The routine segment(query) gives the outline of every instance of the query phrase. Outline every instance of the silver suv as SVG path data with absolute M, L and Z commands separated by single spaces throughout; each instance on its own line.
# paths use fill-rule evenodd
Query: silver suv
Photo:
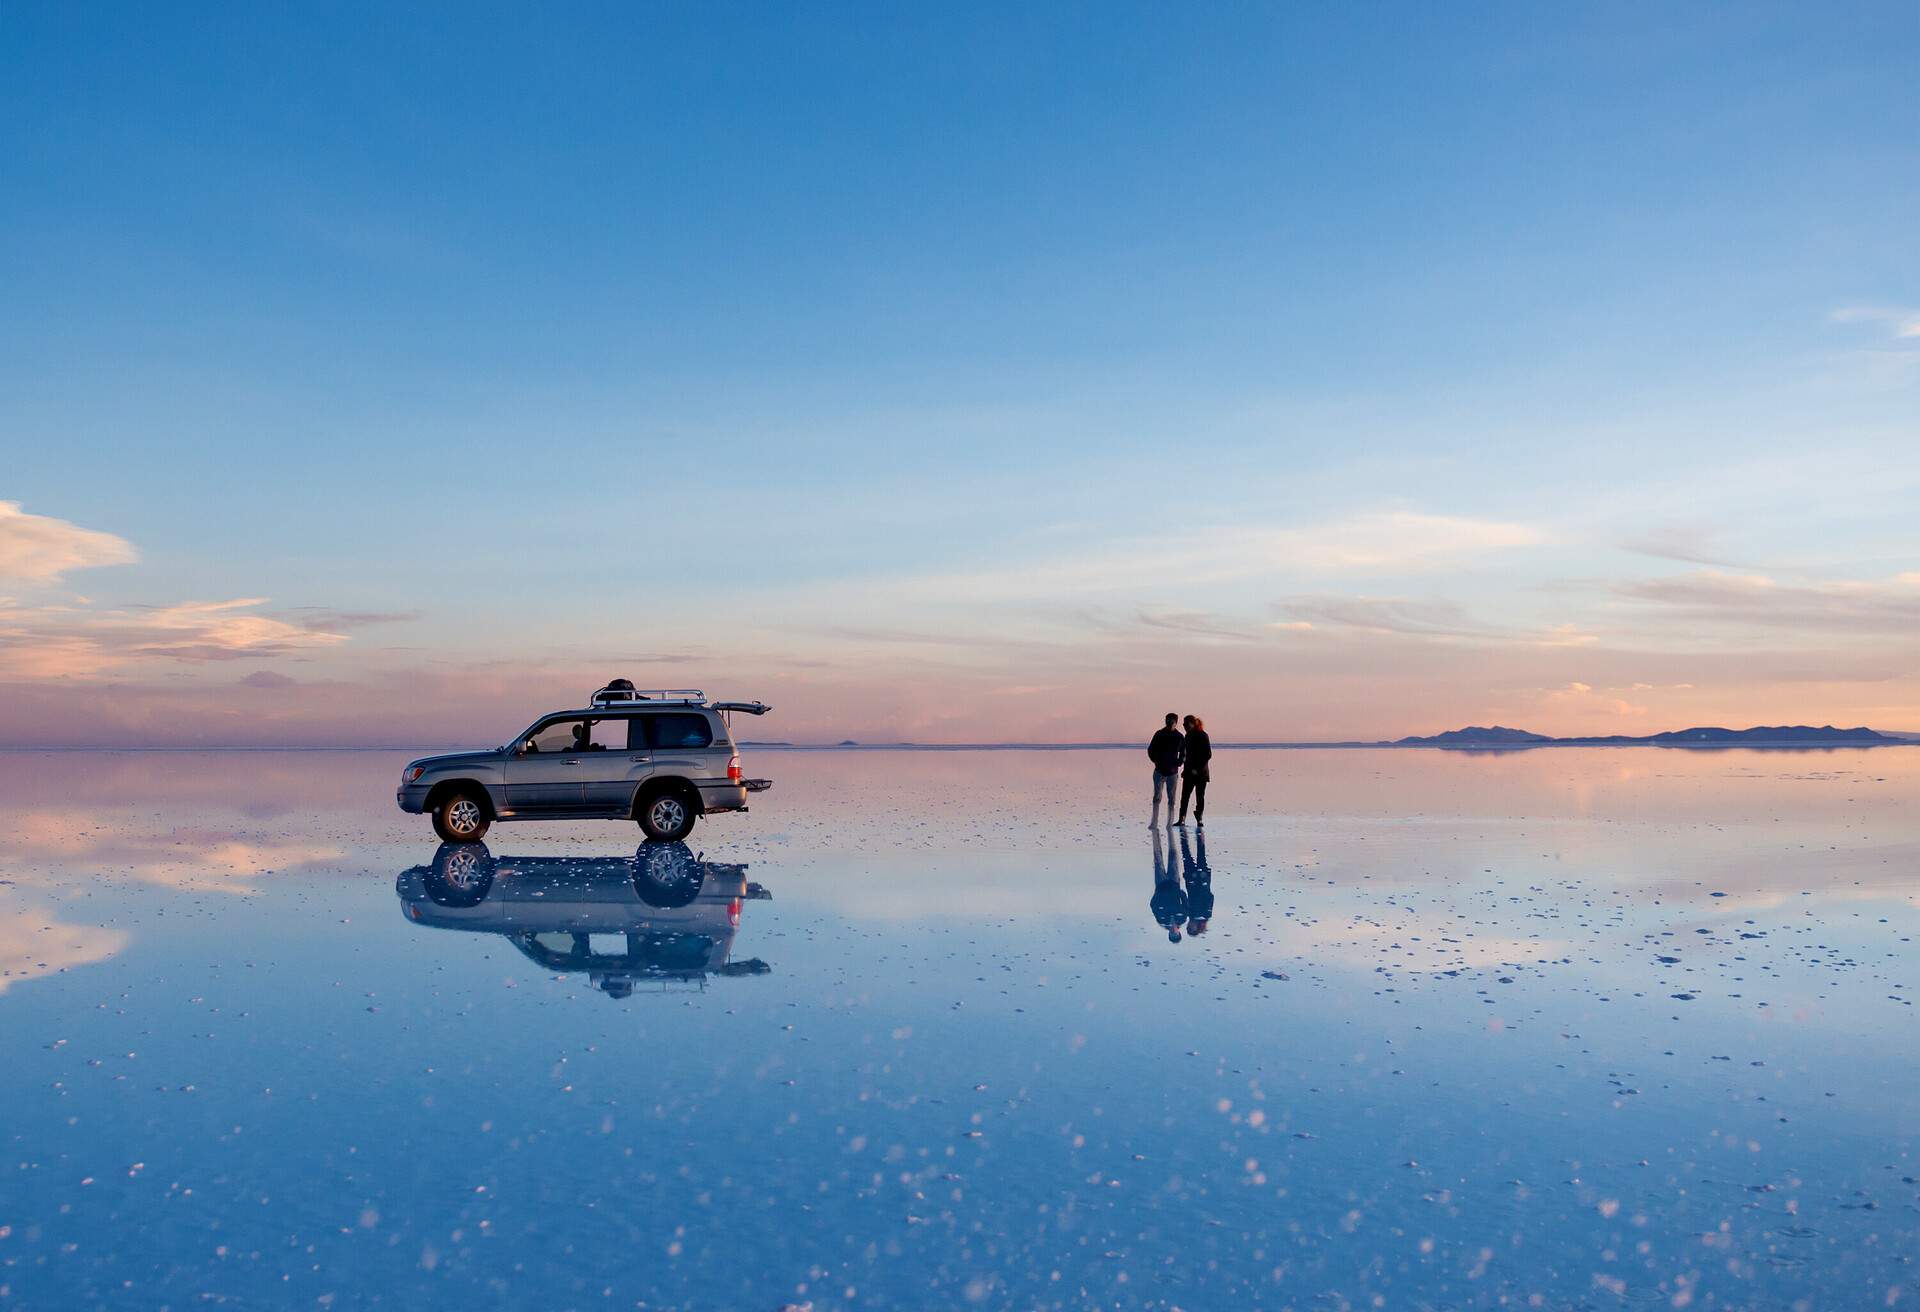
M 771 709 L 761 702 L 710 702 L 700 690 L 639 690 L 623 679 L 593 693 L 587 708 L 546 714 L 508 744 L 497 749 L 425 757 L 407 764 L 395 798 L 402 812 L 430 814 L 439 837 L 450 842 L 477 842 L 495 820 L 608 818 L 636 820 L 649 838 L 669 841 L 684 839 L 701 814 L 747 810 L 747 795 L 771 787 L 771 780 L 746 779 L 729 728 L 733 712 L 759 716 Z

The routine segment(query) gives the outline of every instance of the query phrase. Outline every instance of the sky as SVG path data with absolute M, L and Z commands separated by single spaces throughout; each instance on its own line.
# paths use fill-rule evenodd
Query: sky
M 1216 5 L 6 6 L 0 13 L 0 746 L 492 744 L 613 677 L 774 703 L 756 735 L 806 742 L 1130 741 L 1170 710 L 1200 714 L 1220 741 L 1370 739 L 1491 722 L 1562 734 L 1798 722 L 1920 727 L 1920 9 L 1910 4 Z

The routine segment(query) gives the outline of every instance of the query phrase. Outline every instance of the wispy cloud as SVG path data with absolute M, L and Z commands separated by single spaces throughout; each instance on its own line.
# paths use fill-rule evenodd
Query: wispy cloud
M 110 673 L 140 661 L 163 660 L 186 663 L 256 660 L 336 646 L 347 641 L 346 629 L 417 619 L 412 613 L 337 610 L 307 606 L 282 614 L 260 613 L 269 601 L 261 596 L 209 601 L 189 600 L 154 606 L 98 607 L 83 599 L 48 600 L 28 590 L 27 599 L 0 596 L 0 679 L 84 679 Z M 17 502 L 0 501 L 0 578 L 32 586 L 51 584 L 73 570 L 137 561 L 135 547 L 114 534 L 79 527 L 64 520 L 25 513 Z
M 1457 604 L 1446 601 L 1391 597 L 1323 595 L 1288 598 L 1274 605 L 1281 618 L 1272 627 L 1286 629 L 1347 629 L 1366 633 L 1430 639 L 1465 640 L 1550 646 L 1575 646 L 1595 641 L 1592 636 L 1571 625 L 1540 629 L 1494 624 L 1476 620 Z
M 137 555 L 131 544 L 114 534 L 83 528 L 64 520 L 25 512 L 17 501 L 0 501 L 0 580 L 42 584 L 55 582 L 63 575 L 74 570 L 135 562 Z
M 1835 309 L 1830 316 L 1834 322 L 1849 323 L 1869 323 L 1885 325 L 1891 336 L 1900 339 L 1920 339 L 1920 309 L 1886 305 L 1851 305 Z
M 1214 640 L 1255 641 L 1260 635 L 1257 630 L 1237 625 L 1218 618 L 1206 612 L 1141 610 L 1138 615 L 1139 622 L 1147 627 Z
M 988 569 L 876 581 L 867 588 L 868 596 L 900 596 L 977 604 L 1143 592 L 1263 577 L 1288 575 L 1421 573 L 1448 568 L 1481 555 L 1536 545 L 1547 539 L 1542 529 L 1522 523 L 1398 511 L 1368 514 L 1305 527 L 1220 526 L 1173 534 L 1155 532 L 1067 554 Z
M 335 610 L 322 607 L 294 607 L 284 612 L 287 620 L 311 631 L 337 632 L 343 630 L 417 621 L 422 617 L 419 611 L 396 611 L 388 612 Z
M 1906 573 L 1882 581 L 1783 582 L 1764 574 L 1708 570 L 1677 577 L 1628 581 L 1612 585 L 1615 594 L 1655 605 L 1671 616 L 1696 626 L 1754 628 L 1823 634 L 1838 631 L 1905 634 L 1920 638 L 1920 574 Z
M 348 640 L 346 635 L 255 612 L 267 603 L 265 598 L 245 598 L 225 601 L 185 602 L 150 608 L 97 609 L 82 605 L 27 606 L 0 602 L 0 677 L 33 679 L 91 677 L 143 660 L 160 659 L 192 663 L 267 658 L 335 646 Z
M 1877 345 L 1858 347 L 1847 354 L 1867 380 L 1883 386 L 1902 386 L 1920 378 L 1920 309 L 1885 304 L 1844 306 L 1833 311 L 1830 317 L 1837 323 L 1868 325 L 1877 330 Z
M 347 641 L 346 635 L 287 620 L 248 612 L 268 603 L 265 597 L 213 602 L 182 602 L 141 612 L 128 612 L 134 623 L 121 630 L 136 639 L 130 653 L 137 656 L 157 656 L 189 661 L 244 659 L 285 654 L 304 649 L 330 646 Z
M 1717 549 L 1710 533 L 1697 527 L 1680 525 L 1667 525 L 1650 530 L 1620 543 L 1623 550 L 1651 557 L 1709 566 L 1734 566 L 1740 564 Z
M 1617 690 L 1599 689 L 1582 681 L 1571 681 L 1565 685 L 1543 691 L 1539 697 L 1542 707 L 1558 717 L 1573 715 L 1585 717 L 1597 714 L 1627 718 L 1643 717 L 1648 714 L 1649 707 L 1617 695 Z M 1650 691 L 1651 685 L 1635 683 L 1630 691 Z

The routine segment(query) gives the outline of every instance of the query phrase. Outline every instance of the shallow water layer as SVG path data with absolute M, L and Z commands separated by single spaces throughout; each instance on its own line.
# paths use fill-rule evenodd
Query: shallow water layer
M 496 826 L 482 851 L 438 848 L 424 820 L 392 808 L 400 756 L 377 753 L 0 753 L 0 1304 L 25 1308 L 255 1306 L 811 1308 L 1880 1307 L 1920 1296 L 1920 1060 L 1913 939 L 1920 922 L 1920 748 L 1812 752 L 1557 749 L 1505 755 L 1412 751 L 1220 751 L 1206 830 L 1149 831 L 1146 758 L 1134 752 L 757 752 L 750 765 L 777 782 L 748 815 L 711 818 L 680 848 L 608 822 Z

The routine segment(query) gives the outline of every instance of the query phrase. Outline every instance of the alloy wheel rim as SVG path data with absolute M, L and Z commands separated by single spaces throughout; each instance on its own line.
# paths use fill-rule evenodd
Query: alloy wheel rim
M 471 832 L 477 825 L 479 818 L 478 806 L 470 800 L 463 799 L 458 801 L 450 808 L 448 818 L 450 828 L 459 833 Z
M 657 828 L 670 831 L 678 828 L 684 819 L 684 808 L 678 801 L 670 798 L 661 798 L 654 803 L 652 809 L 652 819 Z

